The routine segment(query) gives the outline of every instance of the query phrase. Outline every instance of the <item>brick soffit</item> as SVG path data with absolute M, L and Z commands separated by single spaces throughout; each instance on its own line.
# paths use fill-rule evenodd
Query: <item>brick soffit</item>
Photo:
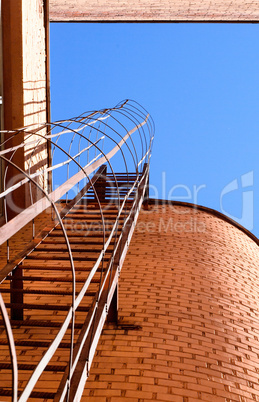
M 259 22 L 259 13 L 258 0 L 212 0 L 143 0 L 129 0 L 126 2 L 119 0 L 88 0 L 49 0 L 50 14 L 50 21 L 55 22 L 63 22 L 67 21 L 76 22 Z

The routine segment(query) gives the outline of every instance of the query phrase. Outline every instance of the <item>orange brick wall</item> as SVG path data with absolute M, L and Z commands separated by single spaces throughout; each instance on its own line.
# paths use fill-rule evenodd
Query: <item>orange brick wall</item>
M 32 241 L 33 237 L 33 231 L 32 222 L 30 222 L 13 236 L 9 240 L 9 259 L 12 260 L 17 258 L 17 254 L 21 253 L 28 245 Z M 34 222 L 35 226 L 35 235 L 37 236 L 47 225 L 51 225 L 53 223 L 52 216 L 52 212 L 50 207 L 48 209 L 35 218 Z M 0 250 L 0 270 L 4 268 L 7 263 L 7 244 L 6 242 L 1 245 Z
M 100 340 L 82 400 L 91 402 L 140 401 L 152 401 L 192 402 L 196 401 L 231 402 L 259 401 L 259 325 L 258 302 L 259 292 L 258 245 L 241 230 L 211 213 L 182 206 L 154 206 L 149 212 L 142 211 L 122 270 L 119 285 L 119 327 L 106 326 Z
M 115 0 L 101 0 L 97 1 L 91 0 L 50 0 L 50 20 L 53 21 L 146 21 L 259 21 L 259 15 L 258 0 L 253 0 L 249 1 L 245 0 L 216 0 L 212 1 L 208 0 L 191 1 L 183 0 L 131 0 L 127 1 Z

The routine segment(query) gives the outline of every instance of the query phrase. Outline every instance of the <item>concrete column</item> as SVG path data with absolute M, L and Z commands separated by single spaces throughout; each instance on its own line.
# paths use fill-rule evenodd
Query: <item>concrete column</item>
M 22 0 L 2 0 L 2 25 L 3 47 L 3 96 L 4 118 L 4 130 L 14 130 L 23 127 L 24 123 L 23 90 L 23 57 L 22 34 Z M 25 197 L 24 190 L 13 192 L 12 199 L 7 200 L 10 207 L 8 207 L 8 220 L 15 216 L 18 210 L 25 208 Z M 19 178 L 19 173 L 15 167 L 8 166 L 6 181 L 8 187 L 14 184 Z M 24 170 L 24 150 L 20 149 L 14 155 L 13 162 Z M 24 140 L 24 134 L 22 133 L 8 141 L 5 147 L 15 146 Z M 11 134 L 5 134 L 5 140 L 13 136 Z

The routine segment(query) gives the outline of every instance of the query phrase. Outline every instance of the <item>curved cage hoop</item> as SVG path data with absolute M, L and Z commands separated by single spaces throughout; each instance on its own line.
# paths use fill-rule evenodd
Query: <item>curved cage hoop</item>
M 113 108 L 90 112 L 71 119 L 27 127 L 16 131 L 2 132 L 4 138 L 0 150 L 2 184 L 0 198 L 3 223 L 0 229 L 0 239 L 2 263 L 0 269 L 2 326 L 5 331 L 10 354 L 10 364 L 0 363 L 0 370 L 7 367 L 10 372 L 10 381 L 2 392 L 14 401 L 27 401 L 29 397 L 51 399 L 55 401 L 78 400 L 83 392 L 84 384 L 88 376 L 94 353 L 105 319 L 116 320 L 116 297 L 120 272 L 148 186 L 149 168 L 154 132 L 153 120 L 144 108 L 134 101 L 125 100 Z M 22 344 L 17 333 L 24 330 L 24 334 L 31 333 L 28 339 L 23 341 L 24 348 L 28 348 L 28 355 L 33 352 L 31 346 L 42 352 L 31 359 L 35 364 L 26 364 L 28 380 L 24 386 L 19 386 L 19 373 L 26 366 L 19 361 L 17 350 Z M 60 382 L 44 394 L 41 390 L 40 383 L 49 370 L 59 373 Z M 67 349 L 66 360 L 61 366 L 52 363 L 63 349 Z M 40 336 L 34 339 L 34 328 L 39 328 Z

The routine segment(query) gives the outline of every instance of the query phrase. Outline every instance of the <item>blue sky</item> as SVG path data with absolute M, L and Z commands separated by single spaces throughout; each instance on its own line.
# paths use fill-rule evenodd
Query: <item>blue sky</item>
M 127 97 L 142 104 L 150 113 L 155 121 L 156 132 L 151 165 L 151 196 L 177 199 L 207 206 L 225 213 L 259 236 L 259 164 L 258 160 L 259 128 L 259 24 L 80 24 L 52 23 L 50 31 L 51 95 L 52 120 L 76 116 L 87 110 L 111 107 Z

